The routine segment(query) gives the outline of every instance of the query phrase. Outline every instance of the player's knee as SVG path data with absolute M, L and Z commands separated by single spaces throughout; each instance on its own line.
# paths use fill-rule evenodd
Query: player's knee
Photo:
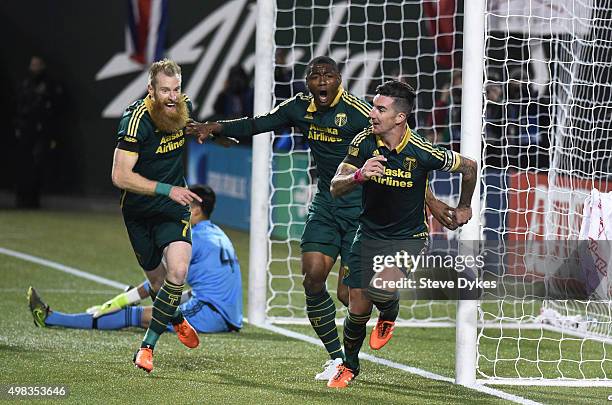
M 304 276 L 302 284 L 306 292 L 311 294 L 316 293 L 322 291 L 325 287 L 325 283 L 327 276 L 323 263 L 317 261 L 311 260 L 304 260 L 302 264 L 302 271 Z
M 188 265 L 181 263 L 173 266 L 171 269 L 169 267 L 167 277 L 170 282 L 177 284 L 182 284 L 185 282 L 188 270 Z
M 303 284 L 304 289 L 307 294 L 315 294 L 322 291 L 325 287 L 325 278 L 318 277 L 309 273 L 305 273 L 302 284 Z

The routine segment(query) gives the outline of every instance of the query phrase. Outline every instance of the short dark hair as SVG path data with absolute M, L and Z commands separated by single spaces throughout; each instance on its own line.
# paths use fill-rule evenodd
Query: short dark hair
M 411 113 L 414 107 L 416 95 L 415 90 L 409 84 L 396 80 L 390 80 L 377 87 L 376 92 L 377 94 L 390 97 L 394 99 L 394 107 L 397 111 L 406 113 L 408 117 Z
M 329 57 L 325 56 L 317 56 L 311 60 L 307 66 L 306 73 L 306 77 L 310 73 L 311 69 L 316 65 L 326 64 L 332 66 L 332 67 L 334 71 L 339 73 L 339 69 L 337 64 L 336 61 Z
M 204 214 L 209 218 L 210 218 L 215 206 L 216 201 L 216 197 L 215 193 L 211 187 L 207 185 L 196 184 L 189 187 L 190 191 L 191 191 L 198 195 L 203 201 L 199 204 Z

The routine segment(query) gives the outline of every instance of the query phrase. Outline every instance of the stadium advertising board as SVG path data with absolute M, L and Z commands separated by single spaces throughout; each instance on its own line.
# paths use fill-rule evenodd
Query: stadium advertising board
M 237 147 L 233 148 L 224 148 L 211 143 L 200 145 L 192 140 L 188 143 L 187 183 L 192 184 L 198 183 L 210 185 L 216 193 L 217 200 L 214 215 L 215 222 L 238 229 L 245 230 L 249 229 L 250 196 L 251 180 L 250 174 L 252 153 L 250 148 Z

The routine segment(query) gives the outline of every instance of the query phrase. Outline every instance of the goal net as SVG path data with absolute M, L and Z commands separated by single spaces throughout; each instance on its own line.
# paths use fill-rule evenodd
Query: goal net
M 417 128 L 426 131 L 428 137 L 458 150 L 459 134 L 458 103 L 461 97 L 460 68 L 460 47 L 456 42 L 460 32 L 461 12 L 455 2 L 447 2 L 442 10 L 434 1 L 421 6 L 418 2 L 386 1 L 350 2 L 345 1 L 314 0 L 310 1 L 277 1 L 275 17 L 275 56 L 274 101 L 275 105 L 301 91 L 305 93 L 304 78 L 306 65 L 314 56 L 328 55 L 339 63 L 345 89 L 358 97 L 371 101 L 377 85 L 391 78 L 405 80 L 418 90 L 418 104 L 415 114 Z M 316 191 L 317 171 L 302 135 L 289 129 L 273 134 L 271 163 L 270 224 L 270 250 L 268 279 L 267 318 L 277 322 L 307 322 L 302 281 L 299 240 L 304 227 L 308 205 Z M 454 317 L 454 303 L 403 301 L 400 318 L 413 324 L 421 321 L 448 326 Z M 440 198 L 446 200 L 458 195 L 458 177 L 453 183 L 450 176 L 434 175 L 433 184 L 440 184 Z M 446 97 L 447 116 L 434 112 L 436 100 Z M 328 280 L 328 289 L 333 295 L 338 282 L 336 265 Z M 452 113 L 454 118 L 452 131 L 445 128 Z M 435 232 L 443 234 L 443 230 L 438 227 Z
M 605 276 L 598 279 L 599 294 L 593 295 L 584 279 L 584 266 L 579 254 L 588 250 L 578 241 L 583 225 L 583 209 L 592 189 L 607 193 L 612 145 L 610 136 L 611 98 L 610 42 L 612 38 L 612 1 L 549 0 L 541 2 L 488 0 L 486 16 L 484 109 L 483 114 L 483 171 L 498 171 L 505 185 L 498 188 L 484 182 L 484 197 L 498 196 L 504 203 L 500 208 L 485 204 L 483 210 L 501 218 L 495 226 L 484 223 L 485 233 L 505 244 L 501 250 L 506 256 L 500 274 L 533 290 L 524 294 L 508 293 L 493 302 L 483 301 L 479 307 L 481 325 L 478 338 L 478 376 L 486 380 L 505 383 L 586 384 L 610 384 L 612 380 L 612 331 L 611 294 Z M 607 242 L 594 242 L 594 246 L 604 246 Z M 538 284 L 545 286 L 545 291 L 536 290 Z M 516 256 L 509 260 L 510 251 Z
M 612 385 L 612 310 L 609 288 L 606 296 L 576 298 L 567 291 L 584 292 L 584 280 L 574 280 L 573 276 L 550 277 L 550 257 L 562 261 L 575 254 L 582 225 L 583 206 L 593 187 L 605 194 L 611 172 L 612 135 L 611 81 L 612 0 L 485 1 L 485 31 L 483 105 L 481 120 L 481 239 L 486 241 L 490 275 L 515 288 L 497 296 L 484 296 L 478 304 L 477 363 L 475 372 L 481 383 Z M 383 0 L 360 2 L 321 0 L 278 1 L 274 13 L 274 78 L 270 90 L 274 105 L 305 90 L 304 77 L 307 62 L 314 56 L 327 55 L 339 62 L 345 90 L 370 101 L 377 85 L 391 78 L 408 81 L 418 92 L 413 128 L 433 141 L 459 152 L 461 129 L 463 29 L 463 1 L 445 0 L 410 2 Z M 317 170 L 302 135 L 289 128 L 273 134 L 270 141 L 268 243 L 265 306 L 265 320 L 280 323 L 307 323 L 301 271 L 300 240 L 309 204 L 316 191 Z M 441 327 L 455 326 L 457 303 L 452 301 L 401 299 L 400 324 L 410 326 Z M 430 180 L 436 196 L 454 207 L 458 201 L 460 176 L 434 172 Z M 458 233 L 447 231 L 430 218 L 430 235 L 436 239 L 454 239 Z M 326 283 L 333 296 L 338 281 L 337 264 Z M 551 298 L 550 287 L 567 296 Z M 544 292 L 534 287 L 538 282 L 546 287 Z M 345 314 L 338 300 L 339 318 Z

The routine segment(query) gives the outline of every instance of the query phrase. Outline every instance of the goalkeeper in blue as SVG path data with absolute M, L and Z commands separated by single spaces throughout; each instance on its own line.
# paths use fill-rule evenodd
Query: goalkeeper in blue
M 242 328 L 242 291 L 240 266 L 233 246 L 226 234 L 209 219 L 215 204 L 215 193 L 210 187 L 197 185 L 189 188 L 200 197 L 202 202 L 194 200 L 191 204 L 191 217 L 193 249 L 187 280 L 192 289 L 183 293 L 180 306 L 184 316 L 194 329 L 203 333 L 211 333 L 237 331 Z M 117 296 L 101 305 L 89 308 L 87 312 L 75 314 L 69 314 L 53 311 L 42 300 L 34 288 L 30 287 L 27 294 L 30 309 L 36 326 L 41 327 L 52 326 L 81 329 L 115 330 L 130 327 L 138 327 L 147 328 L 152 320 L 152 306 L 132 306 L 149 295 L 150 284 L 146 282 Z M 168 329 L 173 331 L 173 326 L 169 324 Z

